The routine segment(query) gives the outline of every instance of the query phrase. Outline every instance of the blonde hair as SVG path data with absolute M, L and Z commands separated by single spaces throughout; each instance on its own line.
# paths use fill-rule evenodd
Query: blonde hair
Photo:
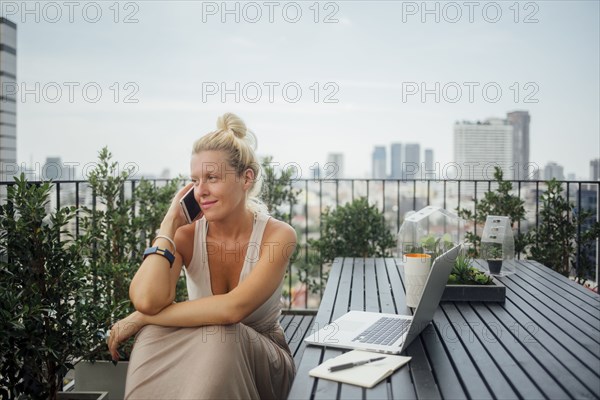
M 261 186 L 262 186 L 261 167 L 257 159 L 255 152 L 257 144 L 257 139 L 253 132 L 248 129 L 242 119 L 232 113 L 227 113 L 217 118 L 217 130 L 209 133 L 195 141 L 193 145 L 192 154 L 196 154 L 203 151 L 221 151 L 227 154 L 227 162 L 236 172 L 238 176 L 242 176 L 244 172 L 249 168 L 254 172 L 254 180 L 246 198 L 246 207 L 253 212 L 267 212 L 267 206 L 260 200 Z

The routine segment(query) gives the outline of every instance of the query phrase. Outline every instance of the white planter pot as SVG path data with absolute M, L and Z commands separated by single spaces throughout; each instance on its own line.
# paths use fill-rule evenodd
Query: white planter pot
M 97 361 L 93 363 L 88 361 L 81 361 L 75 365 L 75 391 L 104 391 L 108 392 L 108 396 L 105 400 L 121 400 L 124 398 L 126 377 L 127 374 L 128 362 L 121 361 L 116 365 L 109 361 Z

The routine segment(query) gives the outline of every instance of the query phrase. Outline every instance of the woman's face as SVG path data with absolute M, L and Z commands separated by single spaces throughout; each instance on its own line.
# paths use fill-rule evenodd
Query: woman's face
M 222 151 L 202 151 L 191 156 L 191 178 L 194 183 L 194 195 L 200 205 L 204 214 L 208 220 L 217 220 L 225 217 L 237 209 L 245 210 L 246 194 L 251 186 L 252 170 L 239 176 L 227 161 L 226 153 Z

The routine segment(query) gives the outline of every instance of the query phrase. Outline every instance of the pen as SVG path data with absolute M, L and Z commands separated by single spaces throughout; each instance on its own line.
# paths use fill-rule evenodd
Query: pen
M 360 361 L 342 364 L 329 367 L 329 372 L 333 372 L 350 368 L 381 360 L 385 359 L 386 358 L 384 355 L 383 357 L 379 357 Z

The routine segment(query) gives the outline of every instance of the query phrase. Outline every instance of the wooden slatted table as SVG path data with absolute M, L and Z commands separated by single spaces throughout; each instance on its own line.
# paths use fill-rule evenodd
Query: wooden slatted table
M 325 360 L 342 354 L 345 350 L 309 345 L 305 347 L 288 399 L 446 399 L 577 398 L 600 398 L 600 296 L 534 261 L 515 261 L 518 273 L 499 278 L 507 288 L 506 303 L 468 302 L 442 302 L 438 308 L 433 321 L 409 347 L 405 354 L 413 357 L 410 363 L 376 386 L 370 389 L 309 377 L 308 371 Z M 350 310 L 359 310 L 406 314 L 411 312 L 405 305 L 403 266 L 398 258 L 338 259 L 334 263 L 312 329 L 318 329 Z

